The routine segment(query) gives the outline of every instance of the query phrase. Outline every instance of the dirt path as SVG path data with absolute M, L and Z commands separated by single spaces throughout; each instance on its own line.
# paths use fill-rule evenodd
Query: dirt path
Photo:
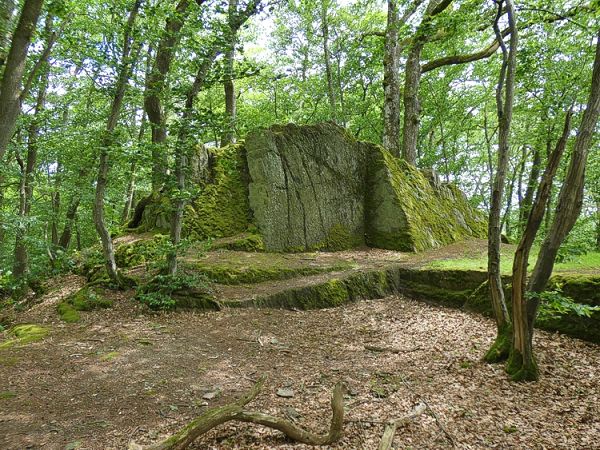
M 115 294 L 115 308 L 83 314 L 83 322 L 69 326 L 58 321 L 50 299 L 22 317 L 53 328 L 47 340 L 0 353 L 0 449 L 41 448 L 124 449 L 131 438 L 146 444 L 170 433 L 210 406 L 220 404 L 239 396 L 261 373 L 269 374 L 269 381 L 252 408 L 276 414 L 300 414 L 298 422 L 310 428 L 324 430 L 329 420 L 329 396 L 335 382 L 340 379 L 350 386 L 345 437 L 334 449 L 375 449 L 383 430 L 382 421 L 405 414 L 423 395 L 462 449 L 517 448 L 587 449 L 600 448 L 600 356 L 599 347 L 562 336 L 538 332 L 536 340 L 543 380 L 536 384 L 510 384 L 501 367 L 482 364 L 479 359 L 493 337 L 494 323 L 480 317 L 397 297 L 359 303 L 334 309 L 300 312 L 276 310 L 227 310 L 219 312 L 185 312 L 150 314 L 123 294 Z M 279 433 L 248 425 L 231 423 L 214 430 L 194 447 L 200 449 L 302 449 L 307 447 L 286 442 Z M 441 449 L 451 446 L 429 414 L 399 432 L 395 442 L 398 448 Z M 365 345 L 391 346 L 402 350 L 399 354 L 365 351 Z M 276 390 L 287 385 L 296 393 L 290 400 L 277 397 Z M 202 398 L 208 392 L 220 392 L 213 400 Z

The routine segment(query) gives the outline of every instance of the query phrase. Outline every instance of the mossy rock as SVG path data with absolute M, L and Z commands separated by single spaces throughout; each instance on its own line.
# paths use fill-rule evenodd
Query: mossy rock
M 571 298 L 576 299 L 577 302 L 594 306 L 600 306 L 600 276 L 594 275 L 572 274 L 574 275 L 555 275 L 550 278 L 548 285 L 548 289 L 558 290 L 564 295 Z
M 35 324 L 22 324 L 20 325 L 16 325 L 7 331 L 8 339 L 0 345 L 0 349 L 5 349 L 17 346 L 24 345 L 43 340 L 48 335 L 50 330 L 46 327 Z
M 112 300 L 103 297 L 101 291 L 90 286 L 86 286 L 70 296 L 66 298 L 57 305 L 57 311 L 61 319 L 68 323 L 77 323 L 81 318 L 79 311 L 90 311 L 98 309 L 110 308 L 113 304 Z
M 228 238 L 220 239 L 211 245 L 211 249 L 223 249 L 235 251 L 256 252 L 261 252 L 265 250 L 264 242 L 261 235 L 254 233 L 242 233 L 242 234 L 233 236 Z
M 485 217 L 468 203 L 464 195 L 456 186 L 449 184 L 433 183 L 418 169 L 402 160 L 394 157 L 387 151 L 377 145 L 370 145 L 372 155 L 369 167 L 367 194 L 367 221 L 366 226 L 367 242 L 370 246 L 403 251 L 420 251 L 445 245 L 470 237 L 485 237 L 487 233 Z
M 169 236 L 161 234 L 156 234 L 150 239 L 142 239 L 129 243 L 118 245 L 115 251 L 115 260 L 119 268 L 129 268 L 153 261 L 164 256 L 169 240 Z

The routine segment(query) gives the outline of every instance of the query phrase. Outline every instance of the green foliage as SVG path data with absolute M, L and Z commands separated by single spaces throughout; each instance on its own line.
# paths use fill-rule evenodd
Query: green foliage
M 539 317 L 541 320 L 554 319 L 562 316 L 571 314 L 582 317 L 591 317 L 595 311 L 600 311 L 600 306 L 593 306 L 575 302 L 572 298 L 564 296 L 559 290 L 551 290 L 540 293 L 527 292 L 527 298 L 537 298 L 540 300 Z
M 155 276 L 149 282 L 137 288 L 136 298 L 141 302 L 145 304 L 152 309 L 157 310 L 164 310 L 173 309 L 176 305 L 177 301 L 173 298 L 173 294 L 179 291 L 190 289 L 206 289 L 206 282 L 200 277 L 196 275 L 179 274 L 173 276 L 160 274 Z

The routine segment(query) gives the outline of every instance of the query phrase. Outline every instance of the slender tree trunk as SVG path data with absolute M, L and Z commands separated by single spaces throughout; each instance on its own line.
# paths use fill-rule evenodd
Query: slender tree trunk
M 135 20 L 142 0 L 136 0 L 130 13 L 124 31 L 123 48 L 121 58 L 121 65 L 115 88 L 115 92 L 105 132 L 100 146 L 99 165 L 96 187 L 96 193 L 93 208 L 94 223 L 101 240 L 107 271 L 110 279 L 117 286 L 121 286 L 121 281 L 116 266 L 113 243 L 105 221 L 104 212 L 104 202 L 105 192 L 108 180 L 109 164 L 109 153 L 114 143 L 114 131 L 117 125 L 128 81 L 133 70 L 134 62 L 132 56 L 132 32 Z
M 383 112 L 384 116 L 383 147 L 395 156 L 400 156 L 400 79 L 399 75 L 400 55 L 400 48 L 398 34 L 400 23 L 398 10 L 396 0 L 388 0 L 387 5 L 387 23 L 385 36 L 384 71 L 383 85 L 384 89 L 384 101 Z
M 595 213 L 596 225 L 596 250 L 600 252 L 600 195 L 596 197 L 595 196 L 595 201 L 596 209 Z
M 166 20 L 165 29 L 160 40 L 152 70 L 146 80 L 144 106 L 149 121 L 152 129 L 152 191 L 159 191 L 164 181 L 167 170 L 167 153 L 166 144 L 167 136 L 166 119 L 162 102 L 162 97 L 167 87 L 166 78 L 170 70 L 173 57 L 180 38 L 180 32 L 189 13 L 190 0 L 180 0 L 176 6 L 174 14 Z
M 126 192 L 124 206 L 121 218 L 121 223 L 125 224 L 129 221 L 129 217 L 132 210 L 135 188 L 136 177 L 137 161 L 137 154 L 132 157 L 130 165 L 130 177 Z M 138 147 L 142 146 L 145 130 L 146 120 L 145 113 L 143 113 L 138 136 Z
M 566 237 L 573 227 L 579 216 L 582 207 L 585 170 L 594 132 L 600 112 L 600 30 L 597 34 L 597 41 L 590 94 L 585 112 L 576 137 L 567 174 L 560 191 L 555 216 L 548 233 L 541 246 L 529 285 L 529 290 L 538 293 L 543 291 L 552 272 L 558 250 Z M 540 301 L 534 301 L 528 303 L 528 315 L 529 323 L 533 325 Z
M 329 46 L 329 25 L 328 18 L 329 0 L 321 0 L 321 25 L 323 52 L 327 83 L 327 89 L 330 111 L 330 117 L 334 122 L 338 123 L 337 102 L 334 85 L 333 74 L 331 63 L 331 56 Z
M 20 199 L 19 216 L 19 224 L 16 231 L 16 238 L 14 252 L 14 259 L 13 276 L 18 279 L 25 277 L 29 271 L 28 258 L 28 249 L 27 245 L 29 225 L 28 224 L 33 196 L 34 180 L 37 161 L 38 143 L 38 138 L 40 126 L 40 117 L 45 105 L 49 74 L 49 67 L 46 63 L 44 69 L 40 76 L 38 92 L 34 111 L 34 115 L 28 128 L 26 164 L 19 160 L 21 168 L 22 175 L 19 192 Z M 48 15 L 45 26 L 45 31 L 49 39 L 52 32 L 52 16 Z
M 417 155 L 417 144 L 420 119 L 419 120 L 420 112 L 419 91 L 421 76 L 421 67 L 420 62 L 422 50 L 427 40 L 431 22 L 434 16 L 444 11 L 450 4 L 453 0 L 430 0 L 421 23 L 418 27 L 411 45 L 405 69 L 405 79 L 403 99 L 404 107 L 403 135 L 402 140 L 402 158 L 408 163 L 412 165 L 416 165 Z
M 0 161 L 2 160 L 13 134 L 17 119 L 20 112 L 20 100 L 22 79 L 25 68 L 28 50 L 42 8 L 43 0 L 25 0 L 17 26 L 14 32 L 10 49 L 4 67 L 4 71 L 0 85 Z
M 527 318 L 526 277 L 530 251 L 543 219 L 546 204 L 551 193 L 552 183 L 566 146 L 570 130 L 571 110 L 566 117 L 563 133 L 549 159 L 548 164 L 539 185 L 537 197 L 532 204 L 521 240 L 515 254 L 513 266 L 512 283 L 513 342 L 507 367 L 507 371 L 515 381 L 533 381 L 539 378 L 538 368 L 534 356 L 532 344 L 533 329 L 529 324 Z
M 77 212 L 80 202 L 81 198 L 79 194 L 75 194 L 72 199 L 67 210 L 65 220 L 65 224 L 63 230 L 59 239 L 58 246 L 64 250 L 64 251 L 68 250 L 69 245 L 72 237 L 73 227 L 76 220 Z
M 538 183 L 541 169 L 541 154 L 540 149 L 536 147 L 533 150 L 533 156 L 532 165 L 527 184 L 525 195 L 524 195 L 519 213 L 520 228 L 523 230 L 526 224 L 527 219 L 532 206 L 536 188 Z
M 59 233 L 58 229 L 59 225 L 60 210 L 61 204 L 61 191 L 62 165 L 58 160 L 56 171 L 54 175 L 54 188 L 51 194 L 52 213 L 51 224 L 51 235 L 52 253 L 58 245 L 59 239 Z
M 235 47 L 237 43 L 237 31 L 235 28 L 235 23 L 237 14 L 238 0 L 229 0 L 228 5 L 228 27 L 227 31 L 224 69 L 224 82 L 223 82 L 225 98 L 225 128 L 221 140 L 221 147 L 235 142 L 235 134 L 237 110 L 237 102 L 234 81 L 234 67 Z
M 491 300 L 497 326 L 497 336 L 495 342 L 485 355 L 484 359 L 489 362 L 497 362 L 507 358 L 510 350 L 510 320 L 505 301 L 500 268 L 500 242 L 501 238 L 500 219 L 500 213 L 506 175 L 506 171 L 510 147 L 509 142 L 510 130 L 514 92 L 517 40 L 514 11 L 511 0 L 506 0 L 506 6 L 511 33 L 509 50 L 507 49 L 501 37 L 498 23 L 503 13 L 502 2 L 498 2 L 498 10 L 494 24 L 495 33 L 501 45 L 503 57 L 496 93 L 497 112 L 499 125 L 498 144 L 498 162 L 491 195 L 491 202 L 488 225 L 488 281 Z

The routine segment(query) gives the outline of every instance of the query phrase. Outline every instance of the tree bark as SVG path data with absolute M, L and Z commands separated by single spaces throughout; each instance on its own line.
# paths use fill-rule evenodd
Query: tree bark
M 152 131 L 152 191 L 159 191 L 164 181 L 167 170 L 167 150 L 165 145 L 167 137 L 166 119 L 162 102 L 162 97 L 166 88 L 166 78 L 170 70 L 173 57 L 180 38 L 180 32 L 189 13 L 190 0 L 180 0 L 176 7 L 173 15 L 166 20 L 165 28 L 160 41 L 152 70 L 146 80 L 144 102 L 144 106 Z
M 420 59 L 422 50 L 429 36 L 427 33 L 433 18 L 442 12 L 451 4 L 452 0 L 430 0 L 421 23 L 418 27 L 410 49 L 405 69 L 405 78 L 403 99 L 404 107 L 404 113 L 402 147 L 402 158 L 408 163 L 412 165 L 416 165 L 417 153 L 417 144 L 419 128 L 420 105 L 418 96 L 419 92 L 421 73 Z
M 551 192 L 553 179 L 557 171 L 566 146 L 570 130 L 571 111 L 568 111 L 562 135 L 550 157 L 538 189 L 537 196 L 529 212 L 523 235 L 515 253 L 512 276 L 512 306 L 513 342 L 507 367 L 507 371 L 515 381 L 533 381 L 539 378 L 538 368 L 534 357 L 532 344 L 533 328 L 528 324 L 527 311 L 526 284 L 528 262 L 530 251 L 543 219 L 545 208 Z
M 227 29 L 224 69 L 224 82 L 223 82 L 225 98 L 225 127 L 221 141 L 222 147 L 235 142 L 235 134 L 237 110 L 237 102 L 234 81 L 234 67 L 235 47 L 237 43 L 237 29 L 235 29 L 235 21 L 237 14 L 238 0 L 229 0 L 228 5 L 228 31 Z
M 540 149 L 536 146 L 533 150 L 533 157 L 531 170 L 528 178 L 526 190 L 520 206 L 519 215 L 519 221 L 520 229 L 524 230 L 529 213 L 531 210 L 536 188 L 539 181 L 541 166 L 541 154 Z
M 0 70 L 1 70 L 5 62 L 10 45 L 11 37 L 12 20 L 16 4 L 14 0 L 4 0 L 0 6 Z
M 28 50 L 43 4 L 43 0 L 25 0 L 17 26 L 14 32 L 10 50 L 7 57 L 0 87 L 0 161 L 2 160 L 13 134 L 17 119 L 20 112 L 20 100 L 22 79 L 25 68 Z
M 503 13 L 502 2 L 498 2 L 498 10 L 494 23 L 494 29 L 501 46 L 503 59 L 496 91 L 496 101 L 499 126 L 498 141 L 498 161 L 491 194 L 491 202 L 488 223 L 488 282 L 491 301 L 497 326 L 497 336 L 495 341 L 484 357 L 487 362 L 497 362 L 507 358 L 510 350 L 510 320 L 506 305 L 502 283 L 500 264 L 500 243 L 501 239 L 500 216 L 509 152 L 509 141 L 514 93 L 514 86 L 516 59 L 516 51 L 518 42 L 513 5 L 511 0 L 506 0 L 506 7 L 511 34 L 509 50 L 507 49 L 501 37 L 498 23 Z
M 333 73 L 331 65 L 331 56 L 329 46 L 329 25 L 328 18 L 329 0 L 321 0 L 321 26 L 323 50 L 323 55 L 324 59 L 327 83 L 327 89 L 330 111 L 330 117 L 334 122 L 338 123 L 337 102 L 335 90 L 334 86 Z
M 49 74 L 49 68 L 47 62 L 39 79 L 39 85 L 33 117 L 28 128 L 27 139 L 27 153 L 25 165 L 20 159 L 19 163 L 21 167 L 21 179 L 19 193 L 20 200 L 19 213 L 19 223 L 16 230 L 15 246 L 14 251 L 14 259 L 13 276 L 18 279 L 25 277 L 29 271 L 27 242 L 29 225 L 28 224 L 33 194 L 35 171 L 37 162 L 38 142 L 38 138 L 40 127 L 40 117 L 45 105 Z M 45 31 L 49 41 L 52 31 L 52 16 L 48 15 L 46 20 Z
M 129 217 L 132 209 L 135 189 L 137 162 L 137 152 L 132 158 L 130 165 L 130 176 L 125 196 L 125 201 L 123 211 L 121 217 L 121 223 L 125 224 L 129 221 Z M 138 147 L 142 147 L 146 124 L 146 116 L 143 112 L 138 135 Z
M 115 91 L 107 124 L 100 147 L 99 164 L 93 210 L 94 225 L 100 237 L 106 264 L 107 272 L 111 281 L 117 286 L 121 286 L 121 281 L 117 270 L 112 239 L 105 222 L 104 211 L 104 202 L 105 192 L 108 180 L 109 164 L 109 152 L 114 143 L 114 131 L 117 125 L 128 81 L 133 70 L 134 62 L 132 56 L 132 31 L 142 0 L 135 0 L 124 29 L 123 47 L 118 77 L 115 87 Z
M 583 195 L 585 171 L 594 132 L 600 112 L 600 30 L 597 34 L 597 40 L 590 93 L 585 112 L 576 137 L 567 174 L 560 191 L 555 216 L 549 231 L 541 246 L 535 266 L 529 284 L 529 290 L 538 293 L 543 291 L 552 272 L 556 256 L 561 244 L 573 227 L 581 211 Z M 528 312 L 529 324 L 533 324 L 540 301 L 533 300 L 528 305 Z
M 400 156 L 400 79 L 399 75 L 400 55 L 400 48 L 398 40 L 398 32 L 400 25 L 398 10 L 396 0 L 388 0 L 387 20 L 387 24 L 385 36 L 384 71 L 383 85 L 384 89 L 384 101 L 383 112 L 384 116 L 383 147 L 395 156 Z

